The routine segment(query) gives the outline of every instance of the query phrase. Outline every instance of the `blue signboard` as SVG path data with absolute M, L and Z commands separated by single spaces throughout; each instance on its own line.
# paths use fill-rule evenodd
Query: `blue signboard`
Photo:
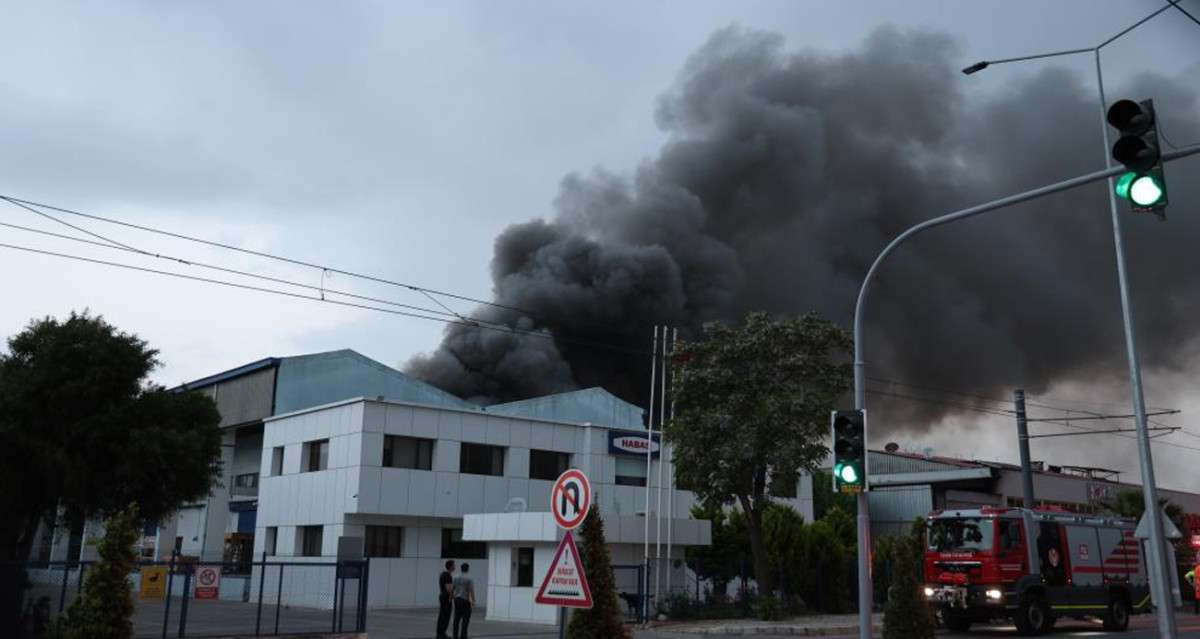
M 648 447 L 653 458 L 659 458 L 660 436 L 656 433 L 648 437 L 647 432 L 629 431 L 609 431 L 609 454 L 624 455 L 632 455 L 646 457 Z

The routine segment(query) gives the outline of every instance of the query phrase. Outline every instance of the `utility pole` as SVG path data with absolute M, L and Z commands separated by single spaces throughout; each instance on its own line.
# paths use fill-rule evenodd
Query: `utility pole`
M 1031 462 L 1029 446 L 1025 402 L 1025 393 L 1023 389 L 1017 389 L 1013 391 L 1022 477 L 1023 500 L 1025 508 L 1033 509 L 1036 504 L 1034 497 Z

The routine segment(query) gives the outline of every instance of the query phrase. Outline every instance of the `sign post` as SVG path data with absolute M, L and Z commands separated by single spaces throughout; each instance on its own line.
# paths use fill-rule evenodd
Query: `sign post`
M 577 469 L 567 469 L 555 482 L 551 490 L 550 507 L 557 525 L 566 531 L 557 549 L 535 598 L 536 603 L 559 606 L 559 638 L 565 637 L 567 608 L 592 608 L 593 602 L 580 556 L 571 531 L 581 525 L 590 509 L 591 495 L 590 483 L 584 473 Z

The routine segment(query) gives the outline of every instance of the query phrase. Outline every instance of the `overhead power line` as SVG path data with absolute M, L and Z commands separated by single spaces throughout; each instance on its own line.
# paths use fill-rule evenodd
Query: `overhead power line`
M 339 300 L 241 283 L 174 272 L 70 254 L 5 243 L 0 243 L 0 247 L 23 252 L 165 276 L 299 299 L 408 317 L 451 324 L 469 326 L 518 335 L 523 335 L 612 350 L 622 350 L 634 354 L 648 354 L 636 349 L 624 349 L 618 346 L 566 338 L 557 338 L 547 332 L 528 330 L 499 325 L 435 316 L 383 307 Z M 427 312 L 437 312 L 426 308 Z
M 538 312 L 516 306 L 431 288 L 299 259 L 242 247 L 154 227 L 89 213 L 7 195 L 0 193 L 0 198 L 28 210 L 34 207 L 97 221 L 249 255 L 373 282 L 398 287 L 417 292 L 509 310 L 549 323 L 561 322 L 553 318 L 549 318 Z M 611 326 L 598 322 L 577 319 L 573 322 L 590 324 L 612 334 L 618 334 Z M 34 212 L 96 237 L 102 236 L 35 210 Z M 104 237 L 106 241 L 117 243 Z

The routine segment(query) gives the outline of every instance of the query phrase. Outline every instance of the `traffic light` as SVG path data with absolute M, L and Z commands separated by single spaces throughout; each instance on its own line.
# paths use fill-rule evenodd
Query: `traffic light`
M 1112 158 L 1126 167 L 1127 171 L 1116 180 L 1115 189 L 1117 195 L 1130 201 L 1132 210 L 1140 212 L 1152 212 L 1162 217 L 1168 201 L 1158 140 L 1158 128 L 1152 99 L 1138 102 L 1126 99 L 1114 102 L 1107 112 L 1107 122 L 1119 131 L 1120 136 L 1112 147 Z
M 845 493 L 856 493 L 868 490 L 867 473 L 866 423 L 865 410 L 851 410 L 849 411 L 832 411 L 833 468 L 833 491 Z

